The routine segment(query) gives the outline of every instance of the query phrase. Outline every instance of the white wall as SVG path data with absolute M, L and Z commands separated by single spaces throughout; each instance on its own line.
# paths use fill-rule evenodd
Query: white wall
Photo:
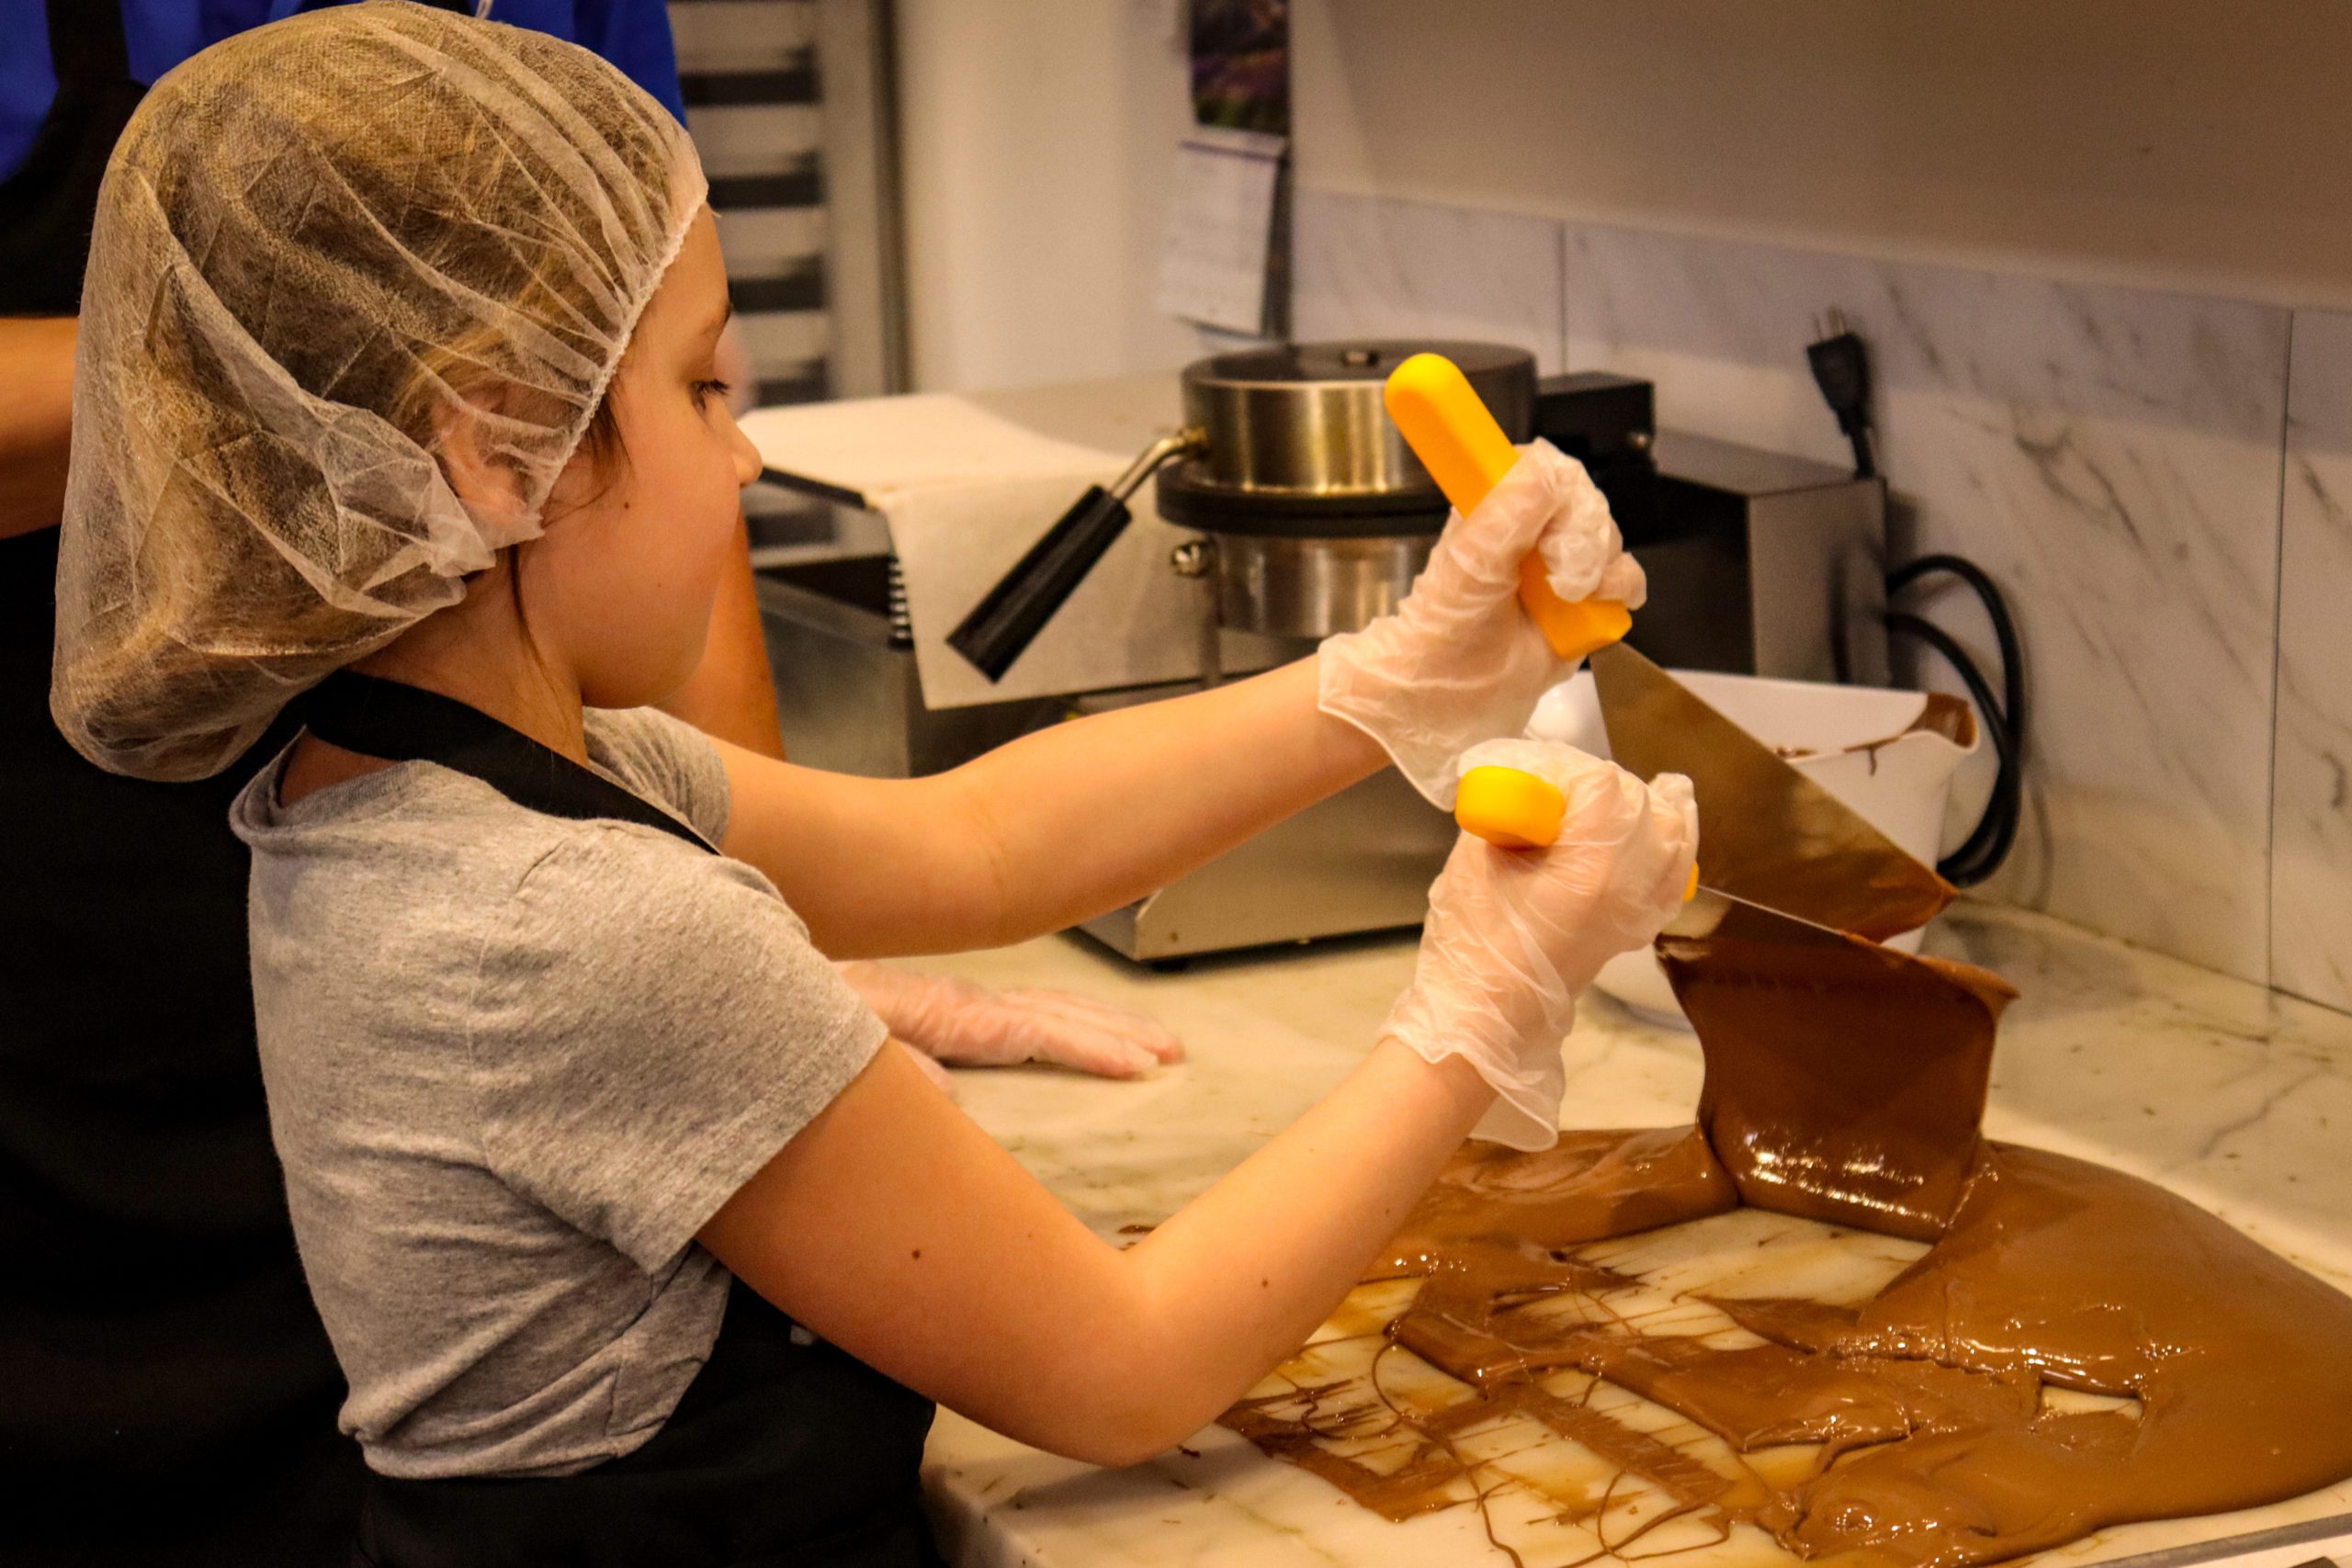
M 2294 304 L 2352 306 L 2352 7 L 2325 0 L 1294 0 L 1296 153 L 1301 186 Z M 1193 333 L 1151 309 L 1173 147 L 1188 122 L 1177 0 L 897 0 L 913 370 L 921 389 L 1005 386 L 1174 366 L 1198 353 Z
M 1184 62 L 1173 5 L 1148 0 L 898 0 L 897 17 L 911 365 L 917 389 L 969 389 L 1092 377 L 1180 365 L 1197 352 L 1192 333 L 1149 308 L 1174 149 L 1189 120 Z
M 1306 187 L 1490 208 L 1903 259 L 1925 259 L 2295 304 L 2352 303 L 2352 6 L 2301 0 L 1295 0 L 1295 113 L 1300 180 Z

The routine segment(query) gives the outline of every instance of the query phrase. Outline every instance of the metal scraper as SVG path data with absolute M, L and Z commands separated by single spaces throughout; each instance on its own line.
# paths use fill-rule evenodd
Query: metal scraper
M 1823 927 L 1879 941 L 1926 924 L 1956 896 L 1956 889 L 1822 787 L 1631 648 L 1615 642 L 1589 656 L 1614 761 L 1646 780 L 1665 772 L 1690 777 L 1699 805 L 1702 886 Z
M 1849 947 L 1852 940 L 1836 929 L 1729 895 L 1702 882 L 1674 918 L 1660 931 L 1661 947 L 1676 940 L 1696 941 L 1721 938 L 1788 946 Z

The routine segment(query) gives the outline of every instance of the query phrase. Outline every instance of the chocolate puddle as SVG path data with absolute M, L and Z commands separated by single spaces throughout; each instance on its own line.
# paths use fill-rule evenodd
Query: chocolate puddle
M 1331 1328 L 1223 1420 L 1268 1453 L 1307 1468 L 1390 1519 L 1476 1506 L 1496 1546 L 1522 1564 L 1666 1555 L 1717 1546 L 1750 1526 L 1803 1557 L 1902 1568 L 1989 1562 L 2062 1544 L 2113 1523 L 2224 1511 L 2282 1500 L 2352 1476 L 2352 1301 L 2164 1189 L 2087 1163 L 1980 1137 L 1996 1023 L 2013 989 L 1987 971 L 1899 954 L 1859 940 L 1811 946 L 1667 939 L 1660 949 L 1707 1057 L 1698 1127 L 1565 1134 L 1556 1149 L 1531 1156 L 1471 1144 L 1453 1159 Z M 1711 1290 L 1708 1271 L 1750 1284 Z

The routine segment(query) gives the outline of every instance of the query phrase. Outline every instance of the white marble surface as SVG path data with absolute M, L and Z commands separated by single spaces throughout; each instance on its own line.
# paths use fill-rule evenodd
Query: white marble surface
M 2352 314 L 2303 310 L 2295 315 L 2284 482 L 2273 830 L 2272 984 L 2329 1005 L 2352 1010 Z
M 1928 949 L 1996 967 L 2025 993 L 2004 1024 L 1987 1127 L 1996 1135 L 2097 1159 L 2172 1187 L 2339 1286 L 2352 1288 L 2352 1174 L 2343 1139 L 2352 1122 L 2352 1019 L 2023 911 L 1965 902 L 1934 930 Z M 1038 1069 L 957 1074 L 963 1104 L 1100 1234 L 1164 1219 L 1298 1113 L 1358 1059 L 1412 964 L 1409 938 L 1375 939 L 1268 957 L 1205 961 L 1175 976 L 1139 971 L 1072 937 L 926 964 L 995 984 L 1057 985 L 1153 1010 L 1185 1036 L 1192 1058 L 1144 1082 L 1120 1085 Z M 927 1479 L 944 1540 L 960 1564 L 1084 1564 L 1502 1563 L 1466 1509 L 1390 1526 L 1313 1476 L 1272 1461 L 1217 1427 L 1152 1464 L 1110 1472 L 1052 1458 L 943 1413 L 928 1452 Z M 1566 1121 L 1586 1126 L 1665 1125 L 1688 1121 L 1702 1075 L 1694 1041 L 1636 1023 L 1609 1002 L 1594 999 L 1572 1038 Z M 2215 1518 L 2141 1525 L 2109 1532 L 2051 1559 L 2086 1562 L 2352 1509 L 2350 1483 L 2287 1505 Z M 1690 1553 L 1689 1568 L 1717 1568 L 1707 1553 Z
M 1562 224 L 1553 220 L 1416 202 L 1339 196 L 1302 189 L 1295 196 L 1293 221 L 1292 335 L 1298 340 L 1405 335 L 1507 343 L 1532 351 L 1545 375 L 1563 369 Z
M 1838 306 L 1872 348 L 1882 461 L 1897 504 L 1889 544 L 1895 558 L 1948 549 L 1980 562 L 2009 591 L 2023 621 L 2034 696 L 2031 816 L 1997 895 L 2249 979 L 2268 974 L 2269 750 L 2288 311 L 2269 307 L 1449 208 L 1306 190 L 1297 212 L 1301 331 L 1437 332 L 1477 324 L 1549 355 L 1551 313 L 1534 299 L 1514 306 L 1499 290 L 1537 288 L 1528 258 L 1556 231 L 1563 248 L 1559 312 L 1566 367 L 1616 369 L 1655 380 L 1660 423 L 1842 464 L 1851 456 L 1812 382 L 1803 353 L 1825 310 Z M 1993 668 L 1990 639 L 1965 597 L 1950 593 L 1931 609 Z M 1984 784 L 1975 778 L 1959 793 L 1973 807 Z M 1931 662 L 1937 685 L 1960 689 Z

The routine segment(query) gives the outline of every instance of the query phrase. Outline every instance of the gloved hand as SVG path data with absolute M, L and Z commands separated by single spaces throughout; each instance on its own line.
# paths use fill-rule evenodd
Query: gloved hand
M 837 964 L 843 976 L 885 1021 L 892 1035 L 942 1063 L 957 1066 L 1005 1066 L 1041 1060 L 1110 1077 L 1133 1077 L 1158 1064 L 1182 1060 L 1184 1047 L 1169 1030 L 1141 1013 L 1049 990 L 1028 988 L 1000 992 L 956 977 L 911 972 L 858 960 Z
M 1464 1057 L 1498 1095 L 1473 1134 L 1524 1151 L 1549 1148 L 1555 1141 L 1565 1076 L 1560 1044 L 1573 1021 L 1576 999 L 1608 959 L 1649 942 L 1681 905 L 1696 854 L 1697 818 L 1691 784 L 1681 775 L 1663 774 L 1648 786 L 1617 766 L 1554 743 L 1507 739 L 1473 748 L 1463 766 L 1504 765 L 1535 773 L 1560 788 L 1567 804 L 1558 841 L 1546 851 L 1505 851 L 1464 833 L 1433 888 L 1414 980 L 1394 1006 L 1383 1031 L 1434 1063 L 1450 1055 Z
M 1552 588 L 1569 602 L 1601 596 L 1637 609 L 1646 597 L 1642 569 L 1625 553 L 1606 502 L 1581 465 L 1538 439 L 1470 515 L 1451 514 L 1426 568 L 1396 611 L 1355 632 L 1329 637 L 1318 649 L 1319 707 L 1371 734 L 1419 791 L 1440 807 L 1451 810 L 1458 780 L 1457 760 L 1467 748 L 1494 737 L 1521 735 L 1542 693 L 1570 673 L 1517 601 L 1521 561 L 1539 550 Z

